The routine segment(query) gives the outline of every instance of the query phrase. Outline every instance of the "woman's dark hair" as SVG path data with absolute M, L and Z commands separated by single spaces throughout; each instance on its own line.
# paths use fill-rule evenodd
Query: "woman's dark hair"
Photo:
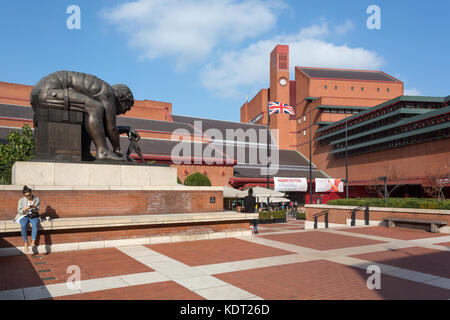
M 248 191 L 248 194 L 251 195 L 253 194 L 253 190 L 251 187 Z
M 25 196 L 26 193 L 32 193 L 32 189 L 28 188 L 30 187 L 24 186 L 22 192 Z

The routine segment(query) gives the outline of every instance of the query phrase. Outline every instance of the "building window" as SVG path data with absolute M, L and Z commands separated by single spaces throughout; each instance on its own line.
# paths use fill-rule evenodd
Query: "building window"
M 306 130 L 303 130 L 303 135 L 306 136 Z
M 380 88 L 377 88 L 377 92 L 380 92 Z
M 298 124 L 301 124 L 301 118 L 298 119 Z
M 327 89 L 327 85 L 324 85 L 324 89 Z
M 303 119 L 303 121 L 306 121 L 306 116 L 304 116 Z
M 364 91 L 364 87 L 361 87 L 361 91 Z
M 387 88 L 387 92 L 390 92 L 390 90 L 391 89 Z
M 335 86 L 334 89 L 337 90 L 338 88 L 338 86 Z
M 351 90 L 352 91 L 354 91 L 354 87 L 352 85 Z

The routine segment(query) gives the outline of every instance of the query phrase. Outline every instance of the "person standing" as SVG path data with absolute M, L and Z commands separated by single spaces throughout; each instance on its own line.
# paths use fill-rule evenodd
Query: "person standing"
M 39 214 L 38 214 L 40 207 L 40 199 L 36 196 L 32 194 L 32 190 L 25 185 L 22 192 L 24 196 L 18 202 L 18 213 L 14 219 L 14 222 L 21 224 L 21 233 L 24 243 L 24 251 L 27 252 L 29 248 L 28 243 L 28 239 L 27 232 L 28 224 L 31 224 L 32 228 L 32 238 L 31 247 L 34 247 L 37 236 L 38 230 Z
M 256 199 L 253 195 L 253 190 L 251 187 L 248 191 L 248 195 L 244 198 L 243 203 L 244 201 L 244 209 L 246 213 L 254 213 L 255 211 L 256 203 Z M 255 234 L 258 234 L 257 226 L 258 222 L 258 219 L 254 219 L 253 221 L 254 231 Z

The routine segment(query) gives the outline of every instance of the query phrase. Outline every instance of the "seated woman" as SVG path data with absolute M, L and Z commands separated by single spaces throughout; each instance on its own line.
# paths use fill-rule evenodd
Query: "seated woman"
M 25 185 L 22 191 L 24 196 L 19 200 L 18 205 L 18 215 L 14 218 L 14 222 L 21 224 L 21 233 L 24 243 L 24 251 L 27 252 L 29 251 L 27 233 L 28 224 L 31 223 L 32 227 L 32 238 L 31 247 L 35 247 L 35 241 L 37 237 L 38 229 L 39 216 L 38 212 L 40 208 L 40 199 L 36 196 L 32 194 L 32 190 Z

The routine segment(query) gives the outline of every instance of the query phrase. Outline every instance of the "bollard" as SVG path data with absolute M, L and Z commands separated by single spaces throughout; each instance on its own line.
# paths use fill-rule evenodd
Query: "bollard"
M 328 212 L 326 212 L 325 217 L 325 228 L 328 228 Z
M 314 217 L 314 229 L 317 229 L 317 217 Z
M 365 211 L 365 225 L 369 225 L 369 208 L 370 207 L 366 206 Z

